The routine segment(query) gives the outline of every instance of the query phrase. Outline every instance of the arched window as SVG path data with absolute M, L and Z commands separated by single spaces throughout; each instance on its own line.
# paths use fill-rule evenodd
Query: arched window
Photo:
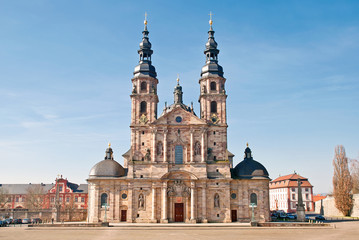
M 210 89 L 211 91 L 215 91 L 216 89 L 216 83 L 215 82 L 211 82 L 210 85 Z
M 140 104 L 140 113 L 146 113 L 147 111 L 147 103 L 144 101 L 143 100 Z
M 147 90 L 147 83 L 145 82 L 141 82 L 140 89 L 142 92 Z
M 250 203 L 256 205 L 257 205 L 257 195 L 255 193 L 251 193 L 250 198 Z
M 216 101 L 212 101 L 211 104 L 211 113 L 217 113 L 217 102 Z
M 104 194 L 101 194 L 101 207 L 103 207 L 108 204 L 107 203 L 108 195 L 106 193 L 102 193 Z

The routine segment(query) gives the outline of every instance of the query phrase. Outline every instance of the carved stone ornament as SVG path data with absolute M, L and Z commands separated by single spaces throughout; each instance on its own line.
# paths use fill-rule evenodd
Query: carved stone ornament
M 148 119 L 146 115 L 144 114 L 142 114 L 139 120 L 141 124 L 146 124 L 148 121 Z
M 182 180 L 175 180 L 173 185 L 168 187 L 167 190 L 168 196 L 173 197 L 189 197 L 190 195 L 190 188 L 185 185 Z
M 213 113 L 211 117 L 211 121 L 215 124 L 217 124 L 219 121 L 219 119 L 216 113 Z

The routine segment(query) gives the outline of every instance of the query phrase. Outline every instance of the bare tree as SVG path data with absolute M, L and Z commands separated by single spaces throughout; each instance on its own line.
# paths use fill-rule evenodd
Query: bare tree
M 45 191 L 41 185 L 33 185 L 29 187 L 28 187 L 27 191 L 26 200 L 26 207 L 31 210 L 39 210 L 43 208 L 43 205 L 46 192 Z
M 355 159 L 351 159 L 350 162 L 350 171 L 353 183 L 353 187 L 352 192 L 354 194 L 358 194 L 359 192 L 359 161 Z
M 353 206 L 352 194 L 351 193 L 353 187 L 352 180 L 349 170 L 348 163 L 348 159 L 347 159 L 344 147 L 342 145 L 338 145 L 335 149 L 335 154 L 333 162 L 334 171 L 333 182 L 333 196 L 334 194 L 336 208 L 346 216 L 349 216 Z
M 9 203 L 11 200 L 11 198 L 8 193 L 7 189 L 0 188 L 0 208 L 5 208 L 8 202 Z

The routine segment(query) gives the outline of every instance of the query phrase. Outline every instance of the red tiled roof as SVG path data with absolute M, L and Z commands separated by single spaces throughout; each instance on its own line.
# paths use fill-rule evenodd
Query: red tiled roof
M 305 178 L 295 173 L 294 173 L 292 174 L 291 174 L 279 177 L 270 182 L 270 189 L 280 188 L 297 187 L 298 185 L 297 180 L 298 178 L 301 179 L 301 186 L 304 187 L 312 187 L 307 178 Z
M 279 177 L 271 181 L 274 182 L 286 180 L 292 179 L 293 180 L 297 180 L 298 178 L 303 179 L 308 179 L 306 178 L 305 178 L 295 173 L 291 174 Z
M 319 201 L 326 198 L 328 196 L 322 196 L 324 195 L 316 194 L 318 195 L 314 195 L 313 198 L 313 202 Z

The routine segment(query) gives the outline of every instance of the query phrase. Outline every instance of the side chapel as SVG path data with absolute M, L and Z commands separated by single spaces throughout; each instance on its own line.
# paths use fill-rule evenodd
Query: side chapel
M 131 107 L 131 148 L 123 155 L 124 167 L 115 161 L 110 144 L 106 151 L 105 159 L 92 167 L 87 180 L 89 184 L 88 218 L 89 222 L 107 221 L 112 222 L 149 222 L 153 223 L 184 222 L 194 223 L 219 222 L 250 222 L 252 217 L 252 209 L 249 205 L 253 206 L 255 221 L 270 221 L 269 200 L 269 175 L 264 166 L 253 159 L 251 151 L 247 144 L 243 161 L 233 168 L 233 155 L 227 150 L 227 123 L 225 79 L 223 75 L 223 69 L 218 63 L 218 51 L 211 19 L 205 51 L 205 64 L 202 69 L 199 84 L 200 93 L 199 98 L 200 107 L 199 116 L 195 114 L 193 107 L 183 104 L 183 91 L 178 79 L 174 91 L 174 100 L 172 105 L 165 105 L 162 114 L 158 116 L 157 74 L 152 62 L 153 51 L 149 40 L 146 19 L 139 51 L 139 63 L 135 68 L 132 80 Z

